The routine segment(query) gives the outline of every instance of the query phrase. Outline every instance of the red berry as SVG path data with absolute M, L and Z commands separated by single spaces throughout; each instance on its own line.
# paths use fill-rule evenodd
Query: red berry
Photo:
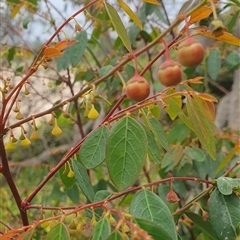
M 142 77 L 139 75 L 135 75 L 128 81 L 125 88 L 126 94 L 129 99 L 137 101 L 141 101 L 148 97 L 150 92 L 150 88 L 149 84 L 146 79 Z
M 158 78 L 161 83 L 165 86 L 171 86 L 176 85 L 180 83 L 182 79 L 182 71 L 178 63 L 175 62 L 171 60 L 167 60 L 161 64 L 158 71 Z
M 204 49 L 200 42 L 191 37 L 189 37 L 179 44 L 178 51 L 177 56 L 178 54 L 178 60 L 181 65 L 188 67 L 192 67 L 196 66 L 200 64 L 204 58 Z

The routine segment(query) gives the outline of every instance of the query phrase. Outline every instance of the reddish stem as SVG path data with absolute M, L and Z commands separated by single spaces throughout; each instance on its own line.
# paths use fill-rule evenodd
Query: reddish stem
M 167 44 L 165 40 L 163 39 L 161 40 L 164 45 L 165 51 L 166 61 L 167 61 L 171 60 L 169 52 L 169 49 Z

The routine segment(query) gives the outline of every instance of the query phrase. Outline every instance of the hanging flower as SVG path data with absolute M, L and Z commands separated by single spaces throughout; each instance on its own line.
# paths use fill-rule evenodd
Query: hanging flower
M 98 112 L 95 108 L 93 104 L 92 103 L 91 108 L 89 112 L 87 117 L 90 119 L 94 120 L 99 117 L 99 113 Z

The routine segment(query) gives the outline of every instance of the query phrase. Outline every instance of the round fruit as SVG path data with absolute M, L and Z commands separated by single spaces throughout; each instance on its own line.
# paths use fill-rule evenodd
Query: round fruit
M 178 60 L 181 65 L 188 67 L 192 67 L 196 66 L 200 64 L 204 58 L 204 49 L 200 42 L 191 37 L 189 37 L 179 44 L 177 56 L 178 56 Z
M 128 81 L 125 88 L 126 94 L 129 99 L 137 101 L 141 101 L 148 97 L 150 92 L 150 88 L 149 84 L 146 79 L 142 77 L 139 75 L 135 75 Z
M 181 82 L 182 78 L 182 71 L 178 63 L 175 62 L 171 60 L 167 60 L 161 64 L 158 71 L 158 78 L 161 83 L 165 86 L 167 87 L 179 84 Z

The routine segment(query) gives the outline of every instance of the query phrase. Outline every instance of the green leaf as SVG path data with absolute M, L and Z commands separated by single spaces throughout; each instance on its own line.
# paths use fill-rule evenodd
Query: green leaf
M 127 14 L 138 27 L 142 30 L 142 24 L 138 17 L 137 16 L 126 3 L 121 0 L 118 0 L 118 2 L 120 6 Z
M 187 116 L 185 115 L 183 111 L 179 106 L 174 100 L 175 99 L 171 99 L 171 98 L 167 100 L 167 102 L 176 113 L 182 121 L 189 129 L 193 130 L 192 124 L 191 123 Z
M 231 19 L 227 25 L 228 31 L 228 32 L 232 33 L 234 28 L 236 25 L 239 17 L 240 11 L 240 10 L 239 10 L 234 13 L 234 14 L 231 18 Z
M 165 101 L 167 105 L 167 107 L 165 109 L 167 112 L 172 121 L 178 116 L 178 111 L 176 111 L 174 107 L 172 105 L 173 101 L 181 110 L 182 105 L 182 101 L 181 96 L 175 96 L 170 98 L 169 98 L 165 100 Z M 169 89 L 167 94 L 170 94 L 174 92 L 176 92 L 171 89 Z
M 148 126 L 150 130 L 154 135 L 157 141 L 161 144 L 164 149 L 170 153 L 172 152 L 172 151 L 167 140 L 166 135 L 164 131 L 163 127 L 160 122 L 156 118 L 153 118 L 149 119 L 149 124 Z
M 103 125 L 90 134 L 83 143 L 79 151 L 79 155 L 78 160 L 83 164 L 85 168 L 90 169 L 92 169 L 96 167 L 104 161 L 105 157 L 105 151 L 108 133 L 108 128 L 104 125 Z
M 193 222 L 193 224 L 208 236 L 212 239 L 214 240 L 217 239 L 216 235 L 214 231 L 210 221 L 208 220 L 203 220 L 203 217 L 196 214 L 195 213 L 186 211 L 185 213 Z
M 123 240 L 123 239 L 120 234 L 119 232 L 114 232 L 105 240 Z
M 73 68 L 74 67 L 78 64 L 82 57 L 86 48 L 88 39 L 87 40 L 87 35 L 86 31 L 82 31 L 76 36 L 76 40 L 78 40 L 78 42 L 71 46 L 67 48 L 64 52 L 63 56 L 60 57 L 56 59 L 57 63 L 57 71 L 66 70 L 70 65 L 71 64 Z
M 196 161 L 201 162 L 205 161 L 205 160 L 207 156 L 204 151 L 198 148 L 194 148 L 186 147 L 184 151 L 185 155 L 186 155 L 191 158 L 191 159 Z
M 227 166 L 227 165 L 232 159 L 235 153 L 235 149 L 233 149 L 235 148 L 231 149 L 231 151 L 222 159 L 220 164 L 219 164 L 215 170 L 215 172 L 216 174 L 220 172 L 221 170 Z
M 240 179 L 234 179 L 226 177 L 221 177 L 217 179 L 217 186 L 219 191 L 224 195 L 231 195 L 234 188 L 240 188 Z
M 227 239 L 236 239 L 237 235 L 236 229 L 238 224 L 240 223 L 240 218 L 239 220 L 240 212 L 240 198 L 233 194 L 226 196 L 222 195 L 218 189 L 216 188 L 212 193 L 210 196 L 209 215 L 211 223 L 216 234 L 218 238 L 218 239 L 222 240 Z
M 192 125 L 195 133 L 199 139 L 199 140 L 203 147 L 208 153 L 211 157 L 212 159 L 216 159 L 216 154 L 215 139 L 213 134 L 212 123 L 208 121 L 207 117 L 204 115 L 201 108 L 195 100 L 190 96 L 189 97 L 188 95 L 186 104 L 187 108 L 187 111 Z
M 170 145 L 171 144 L 175 144 L 184 142 L 190 133 L 190 129 L 184 124 L 179 124 L 178 122 L 178 124 L 174 126 L 170 129 L 168 134 L 167 139 Z
M 161 163 L 161 168 L 164 168 L 170 165 L 173 166 L 174 164 L 173 158 L 172 154 L 171 154 L 167 152 L 164 154 L 164 156 Z
M 201 162 L 193 161 L 193 167 L 196 172 L 198 177 L 203 179 L 207 177 L 209 177 L 212 179 L 214 179 L 221 176 L 224 172 L 223 170 L 220 172 L 216 174 L 215 171 L 218 166 L 224 157 L 224 155 L 223 153 L 219 153 L 216 155 L 216 159 L 214 162 L 209 155 L 207 156 L 206 157 L 205 161 Z
M 217 179 L 217 186 L 219 191 L 224 195 L 231 195 L 232 193 L 232 188 L 230 184 L 224 177 L 219 177 L 221 178 Z
M 104 76 L 105 75 L 110 72 L 113 68 L 113 66 L 112 65 L 109 65 L 105 66 L 100 69 L 99 70 L 98 72 L 100 77 Z
M 69 170 L 69 167 L 68 167 L 66 165 L 62 166 L 59 170 L 59 174 L 61 179 L 63 183 L 67 188 L 71 188 L 75 183 L 76 181 L 75 177 L 71 178 L 70 179 L 67 175 Z M 66 170 L 64 169 L 67 169 L 67 172 Z M 66 173 L 64 172 L 66 171 Z
M 219 50 L 218 49 L 215 49 L 211 50 L 209 55 L 207 59 L 207 69 L 208 75 L 209 75 L 211 79 L 216 80 L 219 74 L 221 67 L 221 55 Z
M 160 145 L 166 150 L 170 153 L 171 153 L 171 150 L 169 145 L 163 128 L 161 124 L 158 119 L 154 118 L 150 118 L 150 119 L 144 111 L 142 111 L 143 115 L 142 116 L 144 122 L 146 126 L 153 134 L 155 138 L 157 143 Z
M 111 232 L 111 228 L 109 223 L 107 219 L 104 218 L 97 222 L 94 228 L 92 239 L 93 240 L 104 240 L 109 236 Z
M 159 105 L 152 105 L 150 109 L 150 111 L 155 118 L 159 119 L 160 117 L 161 112 L 160 107 Z
M 51 229 L 48 233 L 45 239 L 46 240 L 68 240 L 68 239 L 70 240 L 70 237 L 68 232 L 67 229 L 64 224 L 60 223 L 57 224 L 52 228 Z
M 94 202 L 96 202 L 106 199 L 111 196 L 111 193 L 109 191 L 105 190 L 98 190 L 100 191 L 96 192 L 94 199 Z
M 167 234 L 169 238 L 159 238 L 162 239 L 177 239 L 177 235 L 175 225 L 173 218 L 169 209 L 162 199 L 158 196 L 152 192 L 148 190 L 142 190 L 137 193 L 132 200 L 132 201 L 130 205 L 130 214 L 137 218 L 141 218 L 152 222 L 152 223 L 157 225 L 162 232 Z
M 8 49 L 8 52 L 7 59 L 9 63 L 14 59 L 15 53 L 16 52 L 15 47 L 12 47 Z
M 226 63 L 227 67 L 231 69 L 239 67 L 240 63 L 240 54 L 236 51 L 232 51 L 234 52 L 230 52 L 227 56 L 225 62 L 226 60 Z
M 95 193 L 90 181 L 89 177 L 85 169 L 79 161 L 75 160 L 73 161 L 72 162 L 73 170 L 75 174 L 76 180 L 79 186 L 84 194 L 88 199 L 88 200 L 92 202 L 94 201 L 94 197 Z
M 79 204 L 80 200 L 80 195 L 78 186 L 76 184 L 74 185 L 70 188 L 65 190 L 66 194 L 71 200 L 74 204 Z
M 158 240 L 162 239 L 167 240 L 175 240 L 178 238 L 173 238 L 170 233 L 168 233 L 165 229 L 154 223 L 145 219 L 137 218 L 134 219 L 134 220 L 140 228 L 144 230 L 151 236 L 152 236 L 154 240 Z
M 106 154 L 106 162 L 110 177 L 112 181 L 118 189 L 124 189 L 128 187 L 134 183 L 140 172 L 144 164 L 145 159 L 147 151 L 147 137 L 145 132 L 142 126 L 137 121 L 130 117 L 125 117 L 120 120 L 113 126 L 111 130 L 107 141 Z
M 109 4 L 108 3 L 104 1 L 104 3 L 106 10 L 113 25 L 118 35 L 129 52 L 132 52 L 131 44 L 127 34 L 127 32 L 122 22 L 122 21 L 114 7 Z
M 145 129 L 146 131 L 148 142 L 148 153 L 149 157 L 156 161 L 158 163 L 160 163 L 160 158 L 161 154 L 160 153 L 161 149 L 159 147 L 159 145 L 158 145 L 152 132 L 147 129 Z

